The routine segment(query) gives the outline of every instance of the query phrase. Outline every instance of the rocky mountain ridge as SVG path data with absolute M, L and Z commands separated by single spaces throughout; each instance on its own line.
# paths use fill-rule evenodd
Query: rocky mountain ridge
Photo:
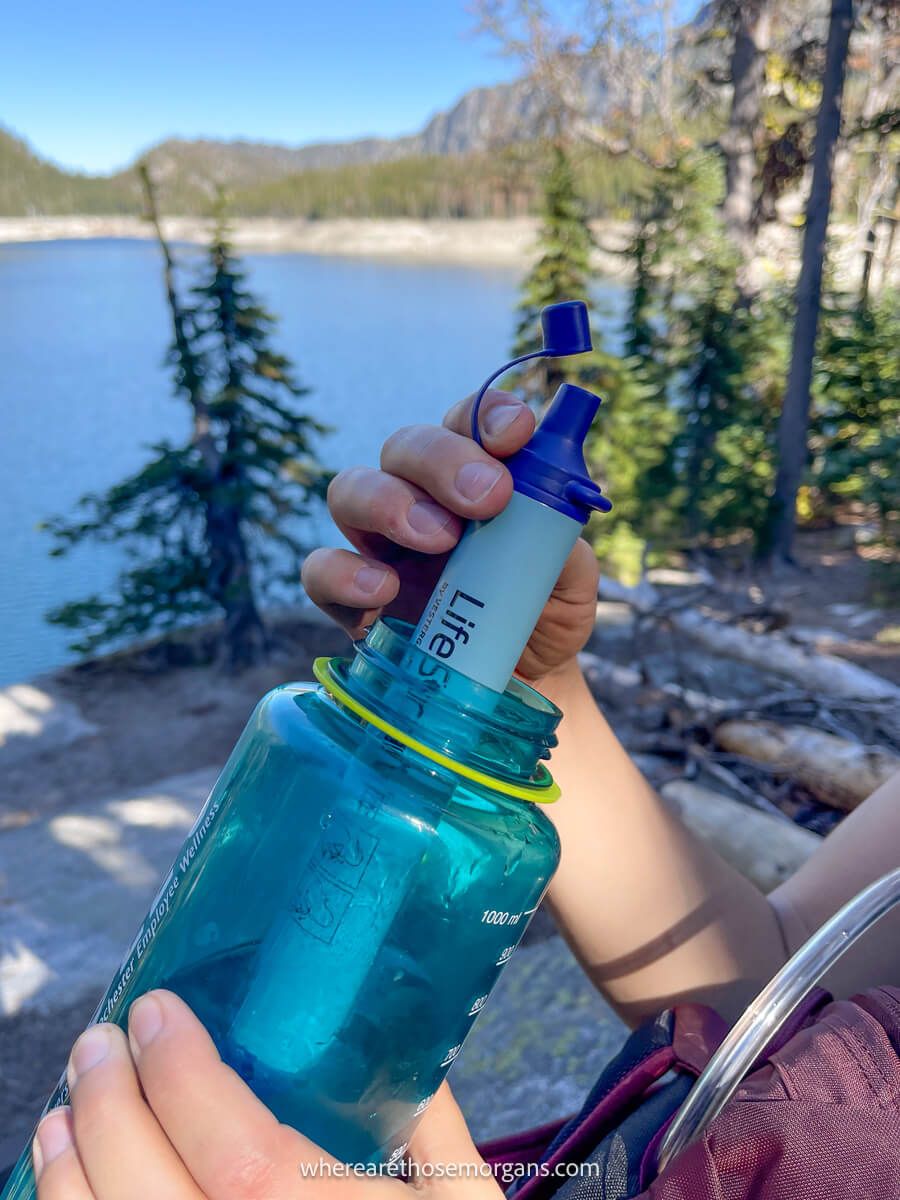
M 342 142 L 325 142 L 298 146 L 243 140 L 169 138 L 149 148 L 138 157 L 147 159 L 161 188 L 185 193 L 197 189 L 209 192 L 215 183 L 230 188 L 249 187 L 304 171 L 368 165 L 415 157 L 464 156 L 487 152 L 516 141 L 533 139 L 542 126 L 544 105 L 535 81 L 525 77 L 509 83 L 471 89 L 449 108 L 438 112 L 416 133 L 395 138 L 368 137 Z M 71 211 L 70 203 L 76 196 L 89 206 L 86 211 L 100 211 L 93 202 L 95 193 L 109 197 L 114 212 L 130 207 L 127 198 L 136 187 L 131 167 L 102 176 L 67 170 L 45 159 L 18 136 L 0 127 L 0 212 L 4 215 L 30 215 L 25 201 L 35 202 L 35 191 L 53 193 L 60 203 L 38 206 L 41 211 Z M 607 88 L 596 69 L 586 73 L 590 110 L 600 117 L 607 101 Z

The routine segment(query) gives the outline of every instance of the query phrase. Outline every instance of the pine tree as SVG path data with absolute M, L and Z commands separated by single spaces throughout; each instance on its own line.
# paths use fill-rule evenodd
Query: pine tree
M 715 538 L 757 532 L 764 523 L 767 490 L 772 476 L 772 449 L 780 367 L 786 349 L 784 308 L 779 296 L 749 302 L 739 287 L 739 260 L 724 233 L 717 202 L 721 187 L 720 168 L 710 156 L 688 152 L 671 169 L 660 172 L 644 207 L 630 251 L 634 274 L 624 342 L 640 377 L 656 395 L 642 420 L 642 438 L 636 440 L 635 453 L 647 455 L 653 431 L 668 435 L 640 478 L 641 510 L 635 525 L 656 548 L 693 548 Z
M 887 288 L 860 310 L 855 296 L 830 296 L 823 312 L 823 324 L 820 332 L 810 441 L 811 463 L 808 478 L 821 504 L 830 508 L 853 501 L 866 505 L 878 522 L 880 539 L 886 558 L 895 557 L 900 540 L 900 410 L 900 292 Z
M 651 528 L 655 511 L 645 507 L 645 475 L 662 459 L 662 447 L 671 435 L 671 424 L 658 386 L 642 373 L 639 356 L 621 357 L 605 349 L 602 336 L 594 325 L 592 329 L 594 352 L 564 360 L 542 361 L 522 374 L 523 391 L 529 399 L 545 403 L 563 381 L 575 383 L 601 394 L 604 403 L 587 446 L 592 472 L 614 500 L 613 513 L 597 518 L 591 527 L 591 538 L 608 569 L 633 582 L 640 573 L 645 555 L 644 527 Z M 540 313 L 544 306 L 575 298 L 585 300 L 593 318 L 591 255 L 595 244 L 573 166 L 564 142 L 559 140 L 549 146 L 549 163 L 543 179 L 543 217 L 539 234 L 540 256 L 523 283 L 513 354 L 520 355 L 540 347 Z
M 240 667 L 256 661 L 266 650 L 266 635 L 259 604 L 270 586 L 287 580 L 297 586 L 304 545 L 297 526 L 315 500 L 322 497 L 329 477 L 312 455 L 312 439 L 326 430 L 298 406 L 309 390 L 296 383 L 290 361 L 270 344 L 275 322 L 254 297 L 230 245 L 226 226 L 220 219 L 209 247 L 201 278 L 184 302 L 178 294 L 171 252 L 160 232 L 149 178 L 145 180 L 165 263 L 165 280 L 174 334 L 169 356 L 177 396 L 186 401 L 192 413 L 192 434 L 186 445 L 155 444 L 151 462 L 103 495 L 82 498 L 79 519 L 55 518 L 46 523 L 56 542 L 51 554 L 61 555 L 85 540 L 124 543 L 129 565 L 120 573 L 115 594 L 69 603 L 48 614 L 49 621 L 80 632 L 72 648 L 85 654 L 204 618 L 221 617 L 223 653 L 231 666 Z
M 542 179 L 543 196 L 538 237 L 539 257 L 522 284 L 513 349 L 514 357 L 541 348 L 540 313 L 544 307 L 572 299 L 583 299 L 593 309 L 589 288 L 591 273 L 591 255 L 595 245 L 584 204 L 579 194 L 574 169 L 567 149 L 560 139 L 549 145 L 547 166 Z M 523 390 L 530 399 L 541 401 L 549 399 L 562 381 L 584 373 L 583 359 L 538 361 L 520 375 Z

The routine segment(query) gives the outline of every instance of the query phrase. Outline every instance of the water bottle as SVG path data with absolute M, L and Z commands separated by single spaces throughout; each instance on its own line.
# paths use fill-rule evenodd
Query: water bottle
M 543 808 L 560 794 L 547 766 L 561 712 L 511 673 L 571 546 L 592 508 L 609 507 L 585 473 L 580 445 L 599 400 L 578 388 L 559 393 L 545 421 L 511 467 L 516 490 L 510 507 L 491 522 L 475 523 L 453 553 L 417 628 L 393 619 L 378 620 L 351 658 L 318 659 L 315 682 L 277 687 L 260 701 L 92 1019 L 125 1025 L 131 1001 L 152 988 L 168 987 L 188 1003 L 212 1035 L 220 1053 L 276 1115 L 346 1163 L 388 1163 L 400 1157 L 546 891 L 559 859 L 558 838 Z M 575 303 L 545 317 L 545 354 L 580 352 L 588 324 Z M 36 1195 L 29 1146 L 15 1168 L 1 1200 L 26 1200 Z M 517 576 L 497 578 L 497 566 L 517 557 L 527 564 Z M 64 1076 L 46 1108 L 69 1101 Z

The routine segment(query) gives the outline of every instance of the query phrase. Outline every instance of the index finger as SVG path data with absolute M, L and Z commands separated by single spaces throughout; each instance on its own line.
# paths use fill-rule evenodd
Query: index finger
M 479 428 L 484 449 L 493 456 L 500 458 L 507 457 L 522 448 L 534 432 L 535 418 L 531 410 L 513 394 L 490 388 L 486 393 L 479 410 Z M 471 437 L 471 416 L 475 398 L 473 394 L 452 407 L 445 416 L 443 423 L 446 428 L 467 437 Z

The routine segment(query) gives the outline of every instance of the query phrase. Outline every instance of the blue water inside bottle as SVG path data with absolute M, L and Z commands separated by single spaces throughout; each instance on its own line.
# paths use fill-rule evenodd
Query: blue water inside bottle
M 460 676 L 449 693 L 411 669 L 410 626 L 379 621 L 351 661 L 318 662 L 322 685 L 298 684 L 277 688 L 260 701 L 94 1018 L 126 1024 L 130 1001 L 153 987 L 169 987 L 191 1005 L 228 1061 L 278 1117 L 347 1162 L 385 1161 L 402 1150 L 457 1053 L 545 891 L 558 860 L 559 840 L 540 803 L 556 794 L 543 762 L 554 743 L 559 711 L 527 686 L 514 681 L 503 697 Z M 36 1194 L 27 1150 L 2 1196 L 20 1200 Z M 50 1099 L 51 1108 L 69 1099 L 64 1081 Z

